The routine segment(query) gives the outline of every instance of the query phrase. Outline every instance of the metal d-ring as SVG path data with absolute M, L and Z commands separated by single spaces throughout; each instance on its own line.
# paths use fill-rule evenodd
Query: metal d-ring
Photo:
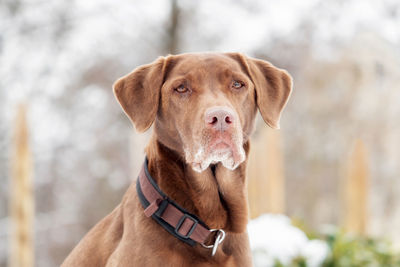
M 213 245 L 206 245 L 203 243 L 200 244 L 205 248 L 213 248 L 212 251 L 211 256 L 214 256 L 216 252 L 219 245 L 220 244 L 224 241 L 226 234 L 224 230 L 220 229 L 211 229 L 210 232 L 213 232 L 218 231 L 218 232 L 217 236 Z

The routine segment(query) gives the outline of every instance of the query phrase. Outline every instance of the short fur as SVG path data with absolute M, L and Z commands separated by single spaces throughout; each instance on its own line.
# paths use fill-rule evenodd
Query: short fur
M 289 97 L 292 87 L 291 78 L 286 71 L 277 68 L 265 61 L 249 58 L 239 53 L 226 53 L 222 54 L 204 53 L 202 54 L 186 54 L 161 57 L 153 63 L 140 67 L 117 81 L 114 85 L 114 92 L 123 109 L 135 126 L 138 131 L 146 131 L 154 122 L 155 126 L 152 137 L 146 149 L 146 154 L 149 160 L 149 171 L 163 192 L 180 205 L 203 220 L 210 228 L 223 229 L 228 233 L 214 257 L 210 256 L 210 250 L 198 245 L 191 247 L 168 233 L 153 220 L 145 216 L 137 195 L 134 181 L 125 194 L 121 203 L 106 217 L 93 227 L 74 249 L 61 266 L 252 266 L 251 255 L 246 228 L 248 220 L 248 208 L 246 180 L 246 168 L 249 149 L 249 137 L 253 130 L 257 107 L 265 122 L 273 128 L 278 128 L 281 113 Z M 202 173 L 194 170 L 194 146 L 210 146 L 212 138 L 220 134 L 211 131 L 204 122 L 204 114 L 207 109 L 214 106 L 226 106 L 234 110 L 237 117 L 237 125 L 225 135 L 242 137 L 234 139 L 232 147 L 236 145 L 242 146 L 246 157 L 234 170 L 227 169 L 218 162 L 211 164 Z M 239 90 L 233 90 L 231 84 L 233 80 L 240 80 L 244 86 Z M 189 90 L 184 93 L 178 93 L 175 89 L 181 85 Z

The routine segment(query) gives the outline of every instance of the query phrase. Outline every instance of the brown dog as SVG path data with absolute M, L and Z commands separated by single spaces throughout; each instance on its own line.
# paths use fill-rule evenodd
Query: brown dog
M 134 184 L 130 186 L 121 203 L 115 210 L 96 225 L 83 239 L 65 260 L 62 266 L 249 266 L 252 264 L 246 227 L 248 220 L 248 209 L 246 179 L 246 159 L 249 152 L 249 137 L 253 130 L 255 116 L 258 108 L 265 122 L 272 128 L 278 128 L 280 116 L 291 92 L 292 80 L 286 71 L 277 68 L 265 61 L 255 59 L 236 53 L 215 54 L 211 53 L 173 55 L 160 58 L 151 64 L 139 67 L 131 73 L 120 79 L 114 84 L 114 92 L 122 107 L 139 132 L 145 131 L 154 123 L 153 135 L 146 149 L 149 172 L 162 191 L 179 205 L 202 220 L 211 229 L 223 229 L 226 233 L 226 237 L 217 250 L 215 256 L 211 256 L 211 251 L 198 244 L 191 246 L 180 240 L 164 229 L 154 220 L 145 215 Z M 217 235 L 210 235 L 206 244 L 213 244 Z

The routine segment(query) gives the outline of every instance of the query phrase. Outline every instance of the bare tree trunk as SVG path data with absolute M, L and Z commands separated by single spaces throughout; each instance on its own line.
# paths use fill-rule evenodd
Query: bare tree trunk
M 367 153 L 364 143 L 360 140 L 356 140 L 354 147 L 348 160 L 347 170 L 344 183 L 342 183 L 344 187 L 342 191 L 344 194 L 344 210 L 343 223 L 346 230 L 358 234 L 365 234 L 367 229 L 368 209 L 368 183 L 369 185 L 368 176 Z
M 179 20 L 180 10 L 177 4 L 177 0 L 171 0 L 171 20 L 170 18 L 171 23 L 168 29 L 168 34 L 169 40 L 167 49 L 169 54 L 175 54 L 179 53 L 179 49 L 178 44 L 179 40 L 178 39 L 178 32 Z
M 11 180 L 11 194 L 10 198 L 11 224 L 12 229 L 10 241 L 11 245 L 9 263 L 9 267 L 29 267 L 34 265 L 33 245 L 33 231 L 34 203 L 32 185 L 32 175 L 33 171 L 31 153 L 28 141 L 28 130 L 26 116 L 26 106 L 21 104 L 18 108 L 14 137 L 12 161 Z
M 274 213 L 285 213 L 285 181 L 284 172 L 283 155 L 281 141 L 281 135 L 280 131 L 268 129 L 265 135 L 265 145 L 264 147 L 267 159 L 265 172 L 266 174 L 266 187 L 267 211 Z
M 285 213 L 285 182 L 282 150 L 280 132 L 275 130 L 263 129 L 259 136 L 256 137 L 252 140 L 249 161 L 248 173 L 249 181 L 249 200 L 251 216 L 253 219 L 264 213 Z

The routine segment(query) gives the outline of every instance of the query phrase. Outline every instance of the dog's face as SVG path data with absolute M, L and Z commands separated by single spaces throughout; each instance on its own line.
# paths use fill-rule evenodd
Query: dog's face
M 245 158 L 243 147 L 243 142 L 250 134 L 256 112 L 255 95 L 249 78 L 241 68 L 240 64 L 227 56 L 204 54 L 200 55 L 186 55 L 176 57 L 174 66 L 167 75 L 161 90 L 161 103 L 155 125 L 156 132 L 162 132 L 161 141 L 171 147 L 183 150 L 187 163 L 191 164 L 194 170 L 201 172 L 212 163 L 222 162 L 225 167 L 232 169 L 236 168 Z
M 281 112 L 286 103 L 291 91 L 292 82 L 290 76 L 284 71 L 276 68 L 267 62 L 248 58 L 238 53 L 216 54 L 208 53 L 204 54 L 185 54 L 160 58 L 154 63 L 137 68 L 131 73 L 117 81 L 114 86 L 114 93 L 125 111 L 139 131 L 145 131 L 155 120 L 155 129 L 158 140 L 166 146 L 180 153 L 192 167 L 196 171 L 200 172 L 208 168 L 210 164 L 221 162 L 226 168 L 234 169 L 246 159 L 243 145 L 248 139 L 253 129 L 255 116 L 258 108 L 265 122 L 273 128 L 277 128 Z

